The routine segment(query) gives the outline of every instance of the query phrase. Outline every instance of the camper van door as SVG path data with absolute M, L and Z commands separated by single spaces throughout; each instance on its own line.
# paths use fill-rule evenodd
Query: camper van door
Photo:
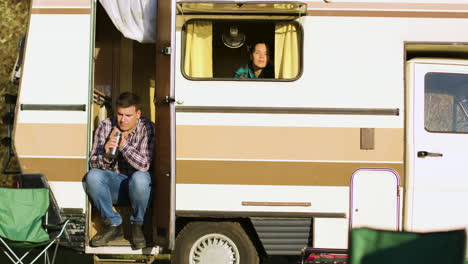
M 464 205 L 468 198 L 468 99 L 468 61 L 428 60 L 421 59 L 410 62 L 410 69 L 407 77 L 411 80 L 409 84 L 409 97 L 407 101 L 409 113 L 408 118 L 407 148 L 409 157 L 408 189 L 406 227 L 413 231 L 426 231 L 468 228 L 468 208 Z
M 154 238 L 157 245 L 162 246 L 167 249 L 173 249 L 175 237 L 175 121 L 174 92 L 174 56 L 170 51 L 174 49 L 175 15 L 175 0 L 160 0 L 157 7 L 156 66 L 156 72 L 155 77 L 156 81 L 155 102 L 157 116 L 156 123 L 156 140 L 154 166 L 154 179 L 153 190 L 154 194 L 152 218 L 154 226 L 156 230 Z

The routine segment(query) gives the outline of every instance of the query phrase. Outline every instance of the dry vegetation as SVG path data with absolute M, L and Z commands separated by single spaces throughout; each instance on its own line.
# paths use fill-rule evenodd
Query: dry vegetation
M 26 33 L 29 14 L 30 1 L 26 0 L 0 0 L 0 16 L 1 20 L 0 25 L 0 42 L 1 46 L 0 53 L 0 61 L 1 65 L 0 70 L 0 113 L 2 117 L 6 114 L 7 108 L 4 99 L 4 94 L 8 93 L 13 94 L 17 93 L 18 86 L 10 82 L 10 77 L 18 52 L 19 39 Z M 11 175 L 7 175 L 0 173 L 0 186 L 11 185 Z M 0 171 L 3 172 L 3 165 L 6 159 L 6 148 L 2 145 L 0 148 Z M 1 139 L 7 136 L 7 126 L 2 123 L 0 130 L 0 139 Z M 11 169 L 15 169 L 16 164 L 13 161 Z

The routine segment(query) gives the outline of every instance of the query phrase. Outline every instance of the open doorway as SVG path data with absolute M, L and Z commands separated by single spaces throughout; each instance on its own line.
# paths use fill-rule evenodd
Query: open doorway
M 155 122 L 156 112 L 153 100 L 155 93 L 155 43 L 141 43 L 124 37 L 114 24 L 104 8 L 100 3 L 96 3 L 94 58 L 94 96 L 91 120 L 91 132 L 93 136 L 100 122 L 109 117 L 114 116 L 115 102 L 119 95 L 124 92 L 133 92 L 141 98 L 141 116 L 150 119 Z M 127 250 L 130 246 L 130 239 L 131 235 L 129 217 L 132 213 L 132 209 L 129 203 L 115 204 L 114 209 L 121 214 L 123 221 L 124 239 L 111 242 L 109 246 L 122 247 L 113 253 L 122 254 L 132 252 Z M 88 220 L 87 236 L 90 240 L 103 226 L 102 217 L 90 202 L 88 208 Z M 152 217 L 151 207 L 146 212 L 144 230 L 148 248 L 154 245 L 153 238 Z M 105 249 L 94 248 L 92 253 L 109 253 Z

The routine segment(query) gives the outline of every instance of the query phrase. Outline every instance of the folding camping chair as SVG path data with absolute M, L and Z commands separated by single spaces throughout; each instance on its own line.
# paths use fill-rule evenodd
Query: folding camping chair
M 24 264 L 25 258 L 35 249 L 39 249 L 37 256 L 29 263 L 33 263 L 44 254 L 44 263 L 54 263 L 59 244 L 59 240 L 64 232 L 66 226 L 71 219 L 67 220 L 63 224 L 52 226 L 47 226 L 47 213 L 49 206 L 49 190 L 45 188 L 31 189 L 22 189 L 0 188 L 0 247 L 12 262 L 16 264 Z M 48 252 L 49 248 L 55 244 L 51 261 Z M 56 230 L 57 235 L 51 235 L 47 232 L 52 229 Z M 22 252 L 27 251 L 20 257 L 13 249 L 18 252 L 21 247 Z
M 459 230 L 444 232 L 422 233 L 399 232 L 378 230 L 362 228 L 352 230 L 350 240 L 350 264 L 430 264 L 464 264 L 466 236 L 465 230 Z

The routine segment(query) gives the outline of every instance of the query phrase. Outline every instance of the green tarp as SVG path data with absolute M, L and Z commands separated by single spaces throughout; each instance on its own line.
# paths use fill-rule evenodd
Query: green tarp
M 16 241 L 37 243 L 49 240 L 49 235 L 44 229 L 42 223 L 42 219 L 49 207 L 49 193 L 48 189 L 20 189 L 0 188 L 0 236 L 11 241 Z
M 363 228 L 351 230 L 350 251 L 350 264 L 443 264 L 464 264 L 465 256 L 465 252 L 466 234 L 464 230 L 460 230 L 444 232 L 422 233 L 396 232 L 377 230 Z

